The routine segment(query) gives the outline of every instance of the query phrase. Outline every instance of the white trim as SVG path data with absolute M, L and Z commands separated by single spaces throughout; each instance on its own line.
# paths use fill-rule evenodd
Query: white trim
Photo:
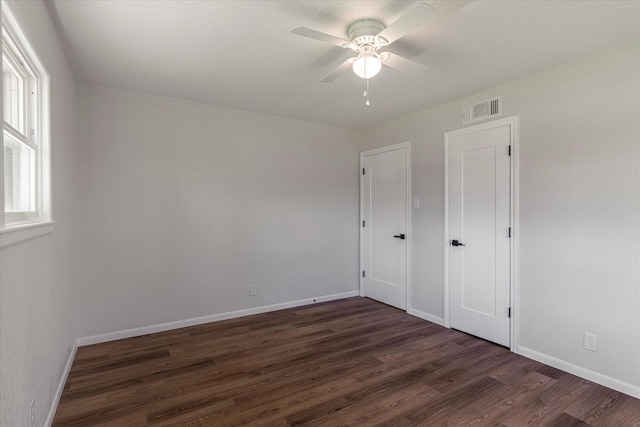
M 363 247 L 363 236 L 361 224 L 363 220 L 362 199 L 363 176 L 361 172 L 364 167 L 364 160 L 366 156 L 374 155 L 396 150 L 401 149 L 406 149 L 407 199 L 407 216 L 406 221 L 407 225 L 406 236 L 407 253 L 406 264 L 407 271 L 406 274 L 406 311 L 408 314 L 412 303 L 412 207 L 412 202 L 413 198 L 411 178 L 412 174 L 411 169 L 412 158 L 411 153 L 411 141 L 407 141 L 365 151 L 360 153 L 360 166 L 359 170 L 360 180 L 360 219 L 359 224 L 360 234 L 360 267 L 359 271 L 360 289 L 359 295 L 364 297 L 364 281 L 361 272 L 363 271 L 364 263 L 362 245 Z
M 0 132 L 0 227 L 3 227 L 5 223 L 4 194 L 4 132 Z M 0 123 L 4 124 L 4 112 L 3 108 L 4 100 L 4 94 L 3 89 L 0 92 L 2 95 L 3 100 L 0 103 Z M 4 4 L 0 4 L 0 22 L 4 22 Z M 2 39 L 1 35 L 0 39 Z
M 406 141 L 404 142 L 398 143 L 377 148 L 361 152 L 359 157 L 362 159 L 366 156 L 379 154 L 404 148 L 408 148 L 410 151 L 411 141 Z
M 35 111 L 31 111 L 25 123 L 25 133 L 28 127 L 35 130 L 37 143 L 35 173 L 35 191 L 37 218 L 29 218 L 36 227 L 52 220 L 51 193 L 52 189 L 51 180 L 51 126 L 50 117 L 51 113 L 50 96 L 50 76 L 40 57 L 34 49 L 33 45 L 16 17 L 11 5 L 4 2 L 2 6 L 2 25 L 6 30 L 16 48 L 34 75 L 37 86 L 36 90 L 35 115 L 38 123 L 31 123 Z M 4 212 L 3 180 L 4 178 L 3 163 L 0 163 L 0 197 L 0 227 L 13 224 L 7 224 L 8 219 Z M 4 146 L 4 121 L 0 120 L 3 126 L 2 146 Z M 31 107 L 33 107 L 33 103 L 29 103 Z
M 540 352 L 531 349 L 526 347 L 520 346 L 518 349 L 518 354 L 545 364 L 604 386 L 636 398 L 640 399 L 640 387 L 617 379 L 588 369 Z
M 411 169 L 412 158 L 411 143 L 409 141 L 405 143 L 407 146 L 407 244 L 407 258 L 406 262 L 407 266 L 407 274 L 406 274 L 407 290 L 406 301 L 407 313 L 412 306 L 412 246 L 413 242 L 412 233 L 412 225 L 413 207 L 412 202 L 413 198 L 412 187 L 412 167 Z
M 29 223 L 12 226 L 0 229 L 0 248 L 2 248 L 35 238 L 48 234 L 53 232 L 55 221 L 45 221 L 47 222 Z
M 511 116 L 495 120 L 447 132 L 444 135 L 444 243 L 444 326 L 450 328 L 450 294 L 449 269 L 449 137 L 457 136 L 507 125 L 510 126 L 511 138 L 511 155 L 510 159 L 511 165 L 511 219 L 512 235 L 510 243 L 511 247 L 511 314 L 511 321 L 510 348 L 512 352 L 518 353 L 519 309 L 519 265 L 518 254 L 519 230 L 519 146 L 518 116 Z
M 512 120 L 511 133 L 511 223 L 512 228 L 511 251 L 511 324 L 511 343 L 510 350 L 518 354 L 519 342 L 519 324 L 520 312 L 519 308 L 520 304 L 519 295 L 519 203 L 519 120 L 518 116 L 511 116 L 502 120 Z
M 69 374 L 77 351 L 78 346 L 77 341 L 71 350 L 54 396 L 51 405 L 49 412 L 44 424 L 45 427 L 50 427 L 53 423 L 56 412 Z
M 414 308 L 412 308 L 408 310 L 408 314 L 409 314 L 422 319 L 441 326 L 444 326 L 444 319 L 441 317 L 437 316 L 418 310 Z
M 51 165 L 52 161 L 51 152 L 51 100 L 50 77 L 48 73 L 43 69 L 45 73 L 37 79 L 38 85 L 38 105 L 39 111 L 38 118 L 39 122 L 37 128 L 40 133 L 40 149 L 38 150 L 39 160 L 39 173 L 38 186 L 39 184 L 38 210 L 40 217 L 45 220 L 53 220 L 52 195 L 52 170 Z
M 79 347 L 133 337 L 187 327 L 262 313 L 307 305 L 322 302 L 342 299 L 352 297 L 359 296 L 359 291 L 350 291 L 341 293 L 321 296 L 257 307 L 216 314 L 194 318 L 147 326 L 102 334 L 78 338 L 77 343 Z
M 449 217 L 450 219 L 449 210 L 449 146 L 448 133 L 444 133 L 444 138 L 444 240 L 443 242 L 444 246 L 443 250 L 444 266 L 443 278 L 444 280 L 443 286 L 444 304 L 444 309 L 443 326 L 450 328 L 450 306 L 449 275 Z

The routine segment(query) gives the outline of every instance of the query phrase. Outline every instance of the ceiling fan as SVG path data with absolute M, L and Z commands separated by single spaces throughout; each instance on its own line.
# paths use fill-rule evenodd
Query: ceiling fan
M 418 72 L 424 69 L 424 66 L 387 50 L 381 51 L 410 32 L 426 24 L 435 18 L 437 13 L 433 7 L 426 3 L 421 3 L 387 27 L 377 19 L 361 19 L 348 27 L 348 40 L 304 27 L 296 27 L 291 32 L 297 35 L 309 38 L 344 48 L 353 50 L 357 55 L 349 58 L 326 75 L 320 82 L 332 82 L 351 67 L 355 74 L 364 79 L 368 79 L 378 74 L 383 65 L 406 72 Z

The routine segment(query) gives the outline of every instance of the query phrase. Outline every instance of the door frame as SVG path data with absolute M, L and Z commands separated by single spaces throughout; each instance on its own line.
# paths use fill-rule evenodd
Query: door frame
M 407 254 L 406 259 L 406 267 L 407 271 L 406 278 L 406 312 L 410 312 L 411 308 L 411 282 L 412 272 L 411 267 L 412 242 L 411 223 L 412 213 L 411 209 L 412 205 L 411 180 L 411 142 L 408 141 L 360 152 L 360 166 L 359 170 L 360 182 L 360 212 L 359 229 L 360 243 L 359 247 L 360 251 L 360 267 L 359 272 L 360 292 L 360 296 L 364 297 L 365 287 L 362 273 L 364 266 L 364 254 L 363 245 L 364 243 L 362 221 L 364 221 L 363 212 L 363 191 L 364 181 L 362 171 L 364 167 L 364 161 L 366 156 L 379 154 L 400 149 L 405 149 L 407 169 L 406 167 L 407 181 L 407 214 L 406 222 L 407 226 L 406 235 Z
M 511 308 L 510 329 L 510 351 L 517 353 L 518 345 L 519 305 L 519 283 L 518 279 L 519 273 L 518 265 L 519 229 L 519 184 L 518 180 L 519 174 L 519 142 L 518 115 L 512 116 L 454 130 L 444 133 L 444 140 L 444 250 L 444 326 L 450 328 L 450 309 L 449 248 L 450 237 L 449 232 L 449 141 L 451 137 L 458 136 L 499 127 L 510 126 L 511 146 L 511 155 L 510 159 L 511 171 L 510 178 L 511 224 L 512 230 L 510 242 L 511 257 L 510 262 L 510 304 Z

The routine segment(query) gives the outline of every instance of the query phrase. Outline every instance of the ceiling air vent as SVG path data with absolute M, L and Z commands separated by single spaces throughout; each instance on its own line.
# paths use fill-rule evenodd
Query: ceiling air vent
M 462 123 L 465 124 L 485 119 L 491 117 L 501 115 L 501 97 L 496 97 L 491 99 L 490 99 L 463 107 L 462 118 Z

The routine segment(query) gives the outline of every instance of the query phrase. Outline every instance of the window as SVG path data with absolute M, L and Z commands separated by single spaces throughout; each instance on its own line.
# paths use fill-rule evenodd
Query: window
M 2 38 L 3 89 L 2 115 L 3 119 L 2 140 L 3 149 L 0 155 L 0 177 L 2 181 L 1 190 L 0 232 L 13 231 L 27 227 L 51 223 L 50 206 L 49 151 L 48 107 L 49 93 L 49 77 L 11 12 L 3 5 Z

